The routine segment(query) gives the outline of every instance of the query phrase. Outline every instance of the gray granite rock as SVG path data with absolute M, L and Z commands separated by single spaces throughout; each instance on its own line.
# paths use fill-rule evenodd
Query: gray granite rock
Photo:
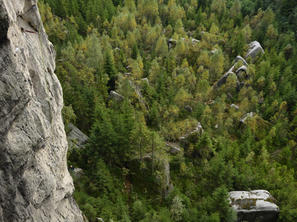
M 115 91 L 111 90 L 110 93 L 110 98 L 114 99 L 114 100 L 119 102 L 124 100 L 124 97 Z
M 264 54 L 264 51 L 261 45 L 258 41 L 254 41 L 250 43 L 249 46 L 248 53 L 247 51 L 246 58 L 250 57 L 253 58 L 254 58 L 260 53 Z
M 240 67 L 236 70 L 236 72 L 237 76 L 240 72 L 244 72 L 247 73 L 247 66 L 244 65 Z
M 141 81 L 149 85 L 149 81 L 148 78 L 142 78 Z
M 242 61 L 245 66 L 248 66 L 248 64 L 244 58 L 238 55 L 235 59 L 235 63 L 239 61 Z
M 145 183 L 142 185 L 147 186 L 146 189 L 149 189 L 154 192 L 160 192 L 166 198 L 173 189 L 173 185 L 170 178 L 170 165 L 169 160 L 160 153 L 157 152 L 153 153 L 146 153 L 140 156 L 137 156 L 131 160 L 128 164 L 130 168 L 134 168 L 137 173 L 132 174 L 130 179 L 139 181 L 146 180 L 147 182 L 147 175 L 152 174 L 152 166 L 154 170 L 152 177 L 154 179 L 150 181 L 152 182 L 147 184 Z M 146 165 L 146 167 L 142 169 L 142 164 Z
M 190 105 L 186 105 L 184 108 L 185 110 L 191 113 L 192 111 L 193 113 L 193 109 Z
M 70 123 L 68 126 L 69 130 L 69 132 L 67 134 L 67 138 L 69 146 L 69 148 L 83 148 L 85 145 L 88 139 L 88 136 L 86 135 L 77 128 L 77 127 Z
M 177 40 L 176 40 L 172 38 L 171 37 L 168 41 L 168 47 L 169 49 L 173 47 L 177 44 Z
M 230 107 L 233 108 L 237 110 L 239 110 L 239 106 L 235 104 L 231 104 Z
M 198 122 L 196 128 L 194 129 L 190 132 L 180 137 L 179 140 L 182 141 L 186 140 L 187 138 L 194 134 L 202 134 L 204 131 L 202 126 L 200 122 Z
M 237 89 L 240 90 L 245 83 L 245 80 L 249 78 L 248 69 L 248 64 L 245 59 L 238 55 L 235 59 L 233 66 L 216 82 L 215 86 L 218 87 L 219 87 L 226 83 L 228 77 L 232 74 L 236 74 L 237 82 Z M 248 54 L 247 52 L 246 58 L 250 57 L 253 58 L 254 58 L 260 53 L 264 54 L 264 51 L 262 47 L 259 42 L 255 41 L 254 41 L 249 44 Z M 240 61 L 244 64 L 241 66 L 236 70 L 234 70 L 239 61 Z
M 229 201 L 232 207 L 237 213 L 238 218 L 238 222 L 244 221 L 251 222 L 257 221 L 260 222 L 273 222 L 277 221 L 279 211 L 279 207 L 275 204 L 275 200 L 268 191 L 264 190 L 255 190 L 251 191 L 233 191 L 229 192 Z
M 73 168 L 72 173 L 73 177 L 75 178 L 79 178 L 84 174 L 83 169 L 79 168 Z
M 241 117 L 240 121 L 241 123 L 245 123 L 247 119 L 251 118 L 255 116 L 255 113 L 254 112 L 250 112 L 245 114 Z
M 211 54 L 213 54 L 213 55 L 217 53 L 218 51 L 218 49 L 214 48 L 216 49 L 211 50 Z
M 193 44 L 197 44 L 201 41 L 200 40 L 193 38 L 191 39 L 192 43 Z
M 167 142 L 166 145 L 169 149 L 168 152 L 171 154 L 175 155 L 181 152 L 181 149 L 179 145 L 175 143 L 169 142 Z
M 230 74 L 235 74 L 233 71 L 233 70 L 235 66 L 234 64 L 221 78 L 217 81 L 216 86 L 219 87 L 226 83 L 227 79 Z
M 7 222 L 82 222 L 84 217 L 72 197 L 74 189 L 73 182 L 66 165 L 67 143 L 61 112 L 63 105 L 63 99 L 61 86 L 54 72 L 55 68 L 55 53 L 52 45 L 48 40 L 42 24 L 35 0 L 0 0 L 0 127 L 0 221 Z

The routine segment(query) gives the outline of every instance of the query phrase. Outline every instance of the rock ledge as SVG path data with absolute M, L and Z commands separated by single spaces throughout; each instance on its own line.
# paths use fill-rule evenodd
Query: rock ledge
M 239 222 L 242 221 L 255 222 L 253 221 L 266 222 L 272 222 L 277 221 L 279 211 L 279 207 L 275 204 L 275 200 L 268 191 L 264 190 L 254 190 L 252 191 L 233 191 L 229 192 L 229 201 L 232 207 L 237 213 Z

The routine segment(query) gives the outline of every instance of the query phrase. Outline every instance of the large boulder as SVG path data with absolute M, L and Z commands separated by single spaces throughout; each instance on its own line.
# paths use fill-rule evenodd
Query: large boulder
M 255 113 L 254 112 L 250 112 L 245 114 L 241 117 L 240 122 L 244 124 L 246 121 L 247 120 L 255 116 Z
M 246 58 L 251 57 L 251 58 L 255 58 L 259 53 L 264 54 L 264 51 L 261 45 L 258 41 L 254 41 L 249 44 L 249 48 L 247 54 L 246 53 Z
M 86 135 L 77 128 L 77 127 L 70 123 L 69 125 L 68 123 L 69 132 L 67 134 L 67 138 L 69 146 L 69 148 L 83 148 L 85 145 L 88 139 L 88 136 Z
M 129 162 L 128 165 L 131 172 L 133 172 L 129 177 L 132 183 L 133 184 L 142 185 L 137 189 L 142 189 L 142 192 L 146 192 L 148 190 L 153 193 L 161 193 L 165 197 L 167 197 L 169 193 L 173 190 L 173 186 L 171 182 L 170 175 L 170 164 L 168 159 L 164 158 L 164 154 L 159 153 L 155 152 L 154 154 L 150 153 L 147 153 L 141 156 L 136 157 Z
M 229 201 L 232 207 L 237 213 L 237 221 L 240 222 L 244 221 L 249 222 L 276 222 L 278 217 L 279 207 L 275 204 L 275 200 L 268 191 L 264 190 L 254 190 L 252 191 L 233 191 L 229 192 Z
M 70 169 L 70 173 L 72 173 L 73 177 L 77 179 L 79 179 L 84 173 L 83 169 L 79 168 L 75 168 L 71 166 Z
M 200 40 L 193 38 L 191 39 L 192 43 L 193 44 L 197 44 L 201 41 Z
M 172 38 L 171 37 L 168 41 L 168 48 L 170 49 L 176 45 L 177 44 L 177 40 L 176 40 Z
M 247 73 L 247 68 L 248 70 L 247 66 L 243 65 L 237 69 L 236 72 L 237 76 L 240 72 L 243 72 Z
M 169 153 L 175 155 L 181 153 L 182 150 L 181 149 L 179 145 L 180 144 L 169 142 L 167 142 L 166 145 L 166 147 L 170 148 L 168 150 Z
M 118 102 L 120 102 L 124 100 L 124 97 L 115 91 L 111 90 L 110 93 L 110 98 Z
M 226 83 L 227 79 L 229 76 L 229 75 L 234 74 L 236 73 L 233 72 L 235 65 L 233 65 L 221 78 L 217 81 L 216 86 L 219 87 Z
M 234 110 L 239 110 L 239 106 L 235 104 L 231 104 L 230 107 L 236 109 Z
M 226 83 L 228 77 L 232 74 L 236 74 L 237 82 L 237 88 L 238 90 L 245 84 L 244 81 L 245 80 L 249 78 L 248 71 L 248 64 L 245 59 L 238 55 L 235 59 L 233 66 L 216 82 L 215 86 L 218 87 L 219 87 Z M 250 58 L 254 58 L 260 53 L 264 54 L 264 51 L 262 47 L 259 42 L 255 41 L 253 41 L 248 45 L 249 47 L 247 54 L 245 58 L 252 57 Z M 240 62 L 244 64 L 235 70 L 235 68 L 239 61 Z
M 242 61 L 245 66 L 248 66 L 248 64 L 245 59 L 238 55 L 235 59 L 235 63 L 239 61 Z
M 199 134 L 200 135 L 204 132 L 203 128 L 200 122 L 198 122 L 196 127 L 191 131 L 188 133 L 184 135 L 179 138 L 180 141 L 183 141 L 188 140 L 186 139 L 193 135 Z

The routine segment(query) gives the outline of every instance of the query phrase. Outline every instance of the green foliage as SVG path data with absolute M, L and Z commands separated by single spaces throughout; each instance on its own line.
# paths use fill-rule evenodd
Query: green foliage
M 76 118 L 76 116 L 72 107 L 72 105 L 68 105 L 70 106 L 64 106 L 62 110 L 63 121 L 66 127 L 66 131 L 67 133 L 67 128 L 68 124 L 72 122 L 73 123 L 75 122 Z
M 133 203 L 132 208 L 133 214 L 132 212 L 133 217 L 136 221 L 140 221 L 144 218 L 147 211 L 146 206 L 139 200 L 137 200 Z
M 40 0 L 39 7 L 44 26 L 57 52 L 56 73 L 62 85 L 65 105 L 63 113 L 64 124 L 74 123 L 90 137 L 85 149 L 70 151 L 69 163 L 84 170 L 84 175 L 75 179 L 76 190 L 74 196 L 80 207 L 91 222 L 99 217 L 107 221 L 183 221 L 204 222 L 235 221 L 236 217 L 227 200 L 228 191 L 235 190 L 266 189 L 272 193 L 280 207 L 279 221 L 297 221 L 297 199 L 296 190 L 297 98 L 296 58 L 297 54 L 297 7 L 295 1 L 239 0 L 171 0 L 165 1 L 135 0 Z M 266 53 L 254 59 L 247 58 L 247 71 L 238 75 L 231 73 L 221 87 L 216 87 L 216 83 L 232 66 L 237 55 L 246 56 L 249 42 L 259 40 Z M 166 176 L 164 164 L 168 160 L 170 164 L 170 178 Z M 176 145 L 180 151 L 173 155 L 168 144 Z M 120 94 L 119 99 L 109 95 L 112 90 Z M 198 121 L 202 125 L 203 131 L 196 131 Z M 244 115 L 251 112 L 255 113 L 241 121 Z M 237 62 L 235 70 L 242 66 L 244 62 Z M 245 83 L 240 88 L 239 81 Z

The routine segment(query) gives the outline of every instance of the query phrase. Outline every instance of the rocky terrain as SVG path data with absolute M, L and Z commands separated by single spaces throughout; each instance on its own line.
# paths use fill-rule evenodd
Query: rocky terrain
M 55 52 L 52 45 L 48 40 L 41 21 L 36 0 L 20 0 L 16 1 L 6 0 L 0 0 L 0 127 L 0 222 L 18 222 L 30 221 L 43 222 L 49 221 L 56 222 L 78 222 L 83 221 L 83 217 L 72 196 L 74 189 L 72 178 L 69 174 L 66 163 L 67 143 L 61 112 L 63 105 L 62 89 L 54 72 L 55 68 Z
M 229 192 L 229 201 L 233 208 L 237 213 L 238 217 L 238 221 L 246 221 L 251 222 L 255 221 L 266 222 L 270 222 L 277 221 L 278 216 L 279 212 L 279 207 L 273 202 L 277 202 L 268 191 L 264 190 L 254 190 L 252 191 L 233 191 Z

